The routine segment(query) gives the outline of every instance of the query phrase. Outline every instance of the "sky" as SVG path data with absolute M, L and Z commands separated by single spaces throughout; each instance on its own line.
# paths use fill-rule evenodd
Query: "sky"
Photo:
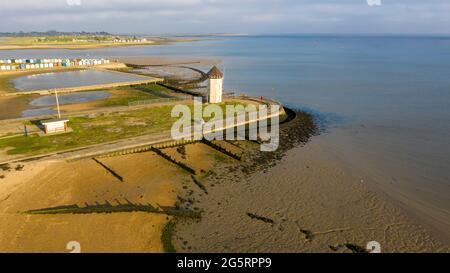
M 1 24 L 0 32 L 31 31 L 45 31 L 49 30 L 66 31 L 105 31 L 113 33 L 146 34 L 199 34 L 222 33 L 262 34 L 325 33 L 346 34 L 359 33 L 450 34 L 450 0 L 1 0 L 0 9 Z

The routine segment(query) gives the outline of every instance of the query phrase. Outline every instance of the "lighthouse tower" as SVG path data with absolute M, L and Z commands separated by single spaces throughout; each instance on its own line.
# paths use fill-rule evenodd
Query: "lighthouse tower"
M 215 66 L 208 72 L 209 84 L 209 103 L 220 103 L 222 102 L 223 82 L 223 73 Z

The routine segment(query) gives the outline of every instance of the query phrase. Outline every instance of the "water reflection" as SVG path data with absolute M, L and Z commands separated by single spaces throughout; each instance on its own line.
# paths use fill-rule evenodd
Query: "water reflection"
M 124 82 L 140 80 L 142 79 L 141 77 L 129 74 L 95 70 L 81 70 L 77 71 L 48 73 L 30 75 L 19 77 L 12 79 L 12 83 L 17 90 L 22 91 L 43 90 L 59 88 L 65 88 L 82 86 Z
M 84 103 L 103 99 L 108 98 L 111 94 L 105 91 L 92 91 L 90 92 L 82 92 L 66 94 L 61 94 L 58 96 L 59 102 L 62 105 L 67 104 Z M 30 102 L 30 105 L 39 107 L 44 106 L 51 106 L 56 105 L 55 95 L 49 95 L 47 96 L 43 96 L 36 99 Z
M 57 111 L 53 110 L 55 109 L 47 108 L 41 108 L 37 109 L 29 109 L 22 112 L 22 117 L 30 117 L 44 115 L 51 115 L 56 113 Z

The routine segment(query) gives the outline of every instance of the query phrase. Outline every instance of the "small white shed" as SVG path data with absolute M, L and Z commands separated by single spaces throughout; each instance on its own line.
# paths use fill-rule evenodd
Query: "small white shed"
M 44 129 L 44 133 L 47 134 L 53 133 L 66 132 L 67 130 L 67 122 L 70 120 L 66 119 L 50 119 L 52 120 L 47 120 L 41 121 L 42 126 L 43 124 Z

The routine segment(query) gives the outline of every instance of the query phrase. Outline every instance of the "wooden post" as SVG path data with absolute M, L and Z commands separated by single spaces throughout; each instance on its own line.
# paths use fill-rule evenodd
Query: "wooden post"
M 55 88 L 55 92 L 56 102 L 57 106 L 58 118 L 61 118 L 61 115 L 60 110 L 58 96 L 57 91 Z

